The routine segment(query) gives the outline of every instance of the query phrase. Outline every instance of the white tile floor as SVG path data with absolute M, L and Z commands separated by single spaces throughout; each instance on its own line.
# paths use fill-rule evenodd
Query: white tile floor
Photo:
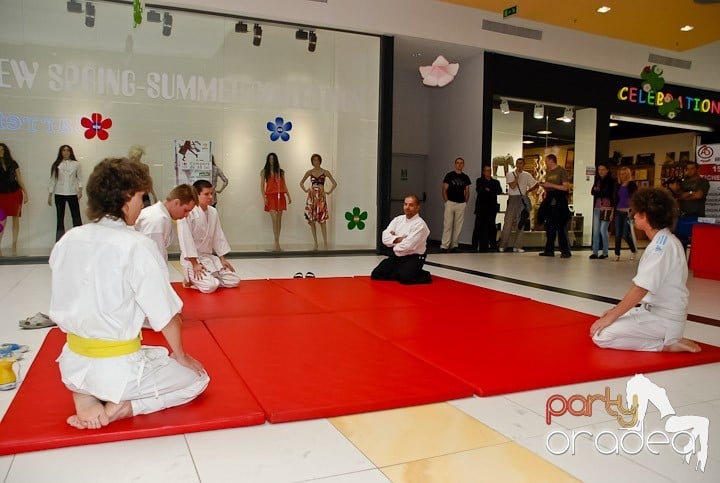
M 167 482 L 278 482 L 311 481 L 357 483 L 389 481 L 383 472 L 327 419 L 234 429 L 45 451 L 0 457 L 0 479 L 7 482 L 125 482 L 130 481 Z M 720 481 L 720 403 L 720 385 L 716 384 L 720 364 L 714 364 L 649 374 L 651 380 L 665 389 L 678 415 L 699 415 L 710 419 L 709 459 L 704 473 L 695 471 L 694 465 L 683 464 L 682 458 L 666 448 L 657 457 L 645 451 L 635 455 L 600 455 L 589 437 L 578 437 L 576 454 L 552 455 L 546 448 L 546 437 L 552 430 L 597 432 L 617 428 L 605 411 L 598 410 L 589 419 L 567 415 L 555 419 L 551 427 L 545 424 L 545 405 L 549 395 L 595 394 L 609 386 L 613 395 L 624 392 L 625 378 L 530 391 L 487 398 L 469 398 L 448 403 L 580 480 L 593 481 L 641 482 L 645 481 L 708 482 Z M 458 254 L 430 255 L 429 261 L 495 275 L 620 299 L 628 287 L 635 268 L 635 262 L 589 261 L 586 252 L 577 252 L 570 260 L 539 258 L 535 252 L 520 254 Z M 37 312 L 47 312 L 49 300 L 49 270 L 47 265 L 2 265 L 0 271 L 0 340 L 39 347 L 47 329 L 25 331 L 17 329 L 17 321 Z M 368 274 L 381 258 L 376 256 L 240 259 L 233 261 L 243 279 L 291 277 L 293 273 L 312 271 L 319 277 Z M 433 266 L 428 267 L 433 274 L 520 295 L 598 315 L 610 305 L 576 296 Z M 691 278 L 687 281 L 690 288 L 690 314 L 720 319 L 720 282 Z M 688 322 L 687 335 L 700 341 L 720 345 L 720 328 Z M 4 414 L 16 391 L 0 392 L 0 414 Z M 663 424 L 653 407 L 645 422 L 654 429 L 662 429 Z M 22 367 L 24 372 L 34 357 L 32 349 L 26 356 Z M 466 481 L 488 481 L 479 472 Z M 469 315 L 475 301 L 462 301 Z M 478 341 L 479 348 L 494 341 Z M 412 436 L 432 438 L 431 434 Z

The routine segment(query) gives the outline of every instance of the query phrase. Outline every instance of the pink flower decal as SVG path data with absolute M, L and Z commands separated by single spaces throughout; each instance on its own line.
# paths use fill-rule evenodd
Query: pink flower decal
M 91 118 L 83 117 L 81 120 L 81 125 L 87 129 L 84 134 L 87 139 L 92 139 L 97 135 L 98 138 L 103 141 L 107 139 L 109 135 L 107 131 L 112 127 L 112 121 L 110 118 L 102 119 L 102 115 L 99 113 L 92 113 Z
M 423 79 L 423 84 L 429 86 L 443 87 L 453 81 L 459 69 L 459 63 L 450 64 L 442 55 L 435 60 L 431 66 L 422 66 L 418 68 Z

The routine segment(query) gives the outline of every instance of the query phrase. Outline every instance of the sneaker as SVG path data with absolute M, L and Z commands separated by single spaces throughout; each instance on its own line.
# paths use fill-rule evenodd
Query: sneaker
M 607 259 L 608 257 L 608 255 L 607 254 L 603 254 L 596 257 L 599 259 Z
M 539 256 L 548 257 L 554 257 L 554 253 L 542 252 L 541 253 L 540 251 Z
M 525 251 L 524 249 L 520 248 L 513 248 L 513 252 L 516 253 L 524 253 Z
M 593 253 L 589 257 L 589 259 L 597 259 L 599 258 L 598 255 Z

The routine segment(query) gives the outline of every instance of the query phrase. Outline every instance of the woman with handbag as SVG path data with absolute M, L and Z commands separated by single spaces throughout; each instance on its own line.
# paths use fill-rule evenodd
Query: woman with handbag
M 606 162 L 601 162 L 597 165 L 595 180 L 591 192 L 594 198 L 592 241 L 592 253 L 589 258 L 592 259 L 607 259 L 609 247 L 609 225 L 613 217 L 613 196 L 615 192 L 615 182 L 610 173 L 608 166 Z M 602 239 L 602 254 L 599 255 L 600 245 Z
M 636 183 L 632 179 L 632 173 L 628 167 L 621 167 L 618 171 L 618 182 L 616 186 L 613 203 L 615 209 L 614 213 L 615 245 L 615 261 L 620 261 L 620 255 L 622 239 L 626 240 L 631 252 L 630 261 L 635 260 L 637 250 L 633 235 L 634 228 L 630 215 L 630 200 L 638 188 Z

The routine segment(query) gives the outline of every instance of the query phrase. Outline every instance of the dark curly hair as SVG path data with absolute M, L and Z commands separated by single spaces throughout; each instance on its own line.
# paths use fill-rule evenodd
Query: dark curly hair
M 679 210 L 677 202 L 668 191 L 660 188 L 642 188 L 635 192 L 631 200 L 631 204 L 632 210 L 636 213 L 646 214 L 645 215 L 649 224 L 652 228 L 659 229 L 667 228 L 674 229 L 676 223 L 678 218 Z
M 131 162 L 126 158 L 107 158 L 96 165 L 88 180 L 86 189 L 88 200 L 87 214 L 91 220 L 97 221 L 106 216 L 117 219 L 125 220 L 125 216 L 122 210 L 124 204 L 138 192 L 144 192 L 148 190 L 151 184 L 150 177 L 140 164 Z

